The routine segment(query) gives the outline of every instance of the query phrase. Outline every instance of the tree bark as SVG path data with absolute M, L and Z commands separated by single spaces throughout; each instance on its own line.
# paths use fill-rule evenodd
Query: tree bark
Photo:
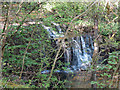
M 118 27 L 119 31 L 118 29 L 119 32 L 118 33 L 119 37 L 117 38 L 120 38 L 120 0 L 118 3 Z M 118 46 L 118 49 L 120 49 L 120 43 Z M 120 42 L 120 39 L 119 40 Z
M 119 37 L 118 38 L 120 37 L 120 0 L 119 0 L 118 5 L 118 28 L 119 32 L 118 33 Z M 117 88 L 120 90 L 120 76 L 118 76 L 118 83 Z M 118 65 L 120 65 L 120 55 L 119 53 L 118 58 L 119 60 Z M 117 67 L 119 67 L 118 70 L 119 74 L 117 75 L 120 75 L 120 71 L 119 73 L 120 69 L 120 66 Z M 119 42 L 118 49 L 120 49 L 120 44 Z M 119 41 L 120 41 L 120 40 L 119 39 Z
M 94 14 L 94 46 L 93 59 L 93 67 L 94 71 L 92 71 L 92 75 L 91 80 L 96 81 L 97 81 L 96 76 L 96 63 L 98 59 L 98 53 L 99 49 L 98 44 L 98 13 L 97 12 L 94 12 L 93 16 Z M 92 88 L 97 88 L 97 84 L 92 84 Z M 94 6 L 94 11 L 95 11 L 95 7 Z
M 0 89 L 2 89 L 2 43 L 1 39 L 0 40 L 0 81 L 1 79 L 0 84 Z M 4 29 L 2 27 L 2 23 L 0 19 L 0 38 L 1 38 L 2 34 L 2 30 L 1 29 Z M 2 4 L 0 2 L 0 18 L 1 20 L 2 18 L 2 14 L 1 16 L 2 12 Z

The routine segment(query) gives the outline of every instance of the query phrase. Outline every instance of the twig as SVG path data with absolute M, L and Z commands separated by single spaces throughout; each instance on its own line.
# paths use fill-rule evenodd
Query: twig
M 17 16 L 21 9 L 23 2 L 23 0 L 22 0 L 20 4 L 19 3 L 19 8 L 17 12 L 16 11 L 16 16 Z
M 74 20 L 75 20 L 84 14 L 88 11 L 89 11 L 89 9 L 99 0 L 96 0 L 86 11 L 79 15 L 73 18 L 70 23 L 67 30 L 66 31 L 65 35 L 64 36 L 61 43 L 63 43 L 69 31 Z M 49 81 L 51 78 L 55 65 L 58 58 L 58 56 L 62 47 L 62 44 L 61 44 L 58 51 L 57 52 L 56 57 L 55 57 L 53 65 L 51 71 L 50 75 L 47 81 Z
M 118 18 L 118 15 L 112 10 L 111 10 L 113 14 L 117 16 Z
M 113 21 L 119 17 L 117 17 L 115 18 L 110 22 L 110 20 L 106 26 L 105 24 L 105 27 L 109 25 L 110 23 L 115 22 Z
M 57 58 L 57 59 L 61 58 L 64 53 L 64 52 Z

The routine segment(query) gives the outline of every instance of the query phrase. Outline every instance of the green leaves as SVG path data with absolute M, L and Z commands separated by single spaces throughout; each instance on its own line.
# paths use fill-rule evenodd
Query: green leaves
M 91 81 L 91 84 L 98 84 L 98 82 L 96 81 Z
M 117 64 L 117 62 L 109 61 L 107 62 L 110 64 Z

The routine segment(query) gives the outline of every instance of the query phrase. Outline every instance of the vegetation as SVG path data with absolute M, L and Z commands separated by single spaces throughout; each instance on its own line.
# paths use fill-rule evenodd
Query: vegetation
M 92 64 L 91 67 L 91 72 L 94 72 L 94 75 L 98 75 L 98 70 L 100 76 L 92 79 L 91 84 L 95 85 L 95 88 L 119 88 L 120 67 L 119 69 L 120 63 L 120 41 L 119 36 L 120 38 L 119 22 L 120 16 L 118 12 L 119 8 L 114 2 L 104 4 L 104 2 L 98 2 L 94 1 L 89 4 L 89 2 L 51 2 L 40 2 L 42 3 L 34 2 L 22 2 L 18 3 L 10 2 L 4 2 L 1 4 L 2 10 L 2 16 L 1 23 L 2 21 L 5 23 L 2 23 L 3 28 L 0 28 L 1 32 L 0 33 L 0 37 L 1 41 L 0 45 L 1 49 L 2 70 L 2 86 L 0 87 L 7 88 L 63 88 L 68 87 L 66 83 L 70 82 L 68 79 L 61 74 L 56 73 L 55 71 L 60 70 L 67 70 L 67 65 L 64 60 L 63 56 L 64 51 L 61 44 L 66 38 L 75 36 L 73 34 L 81 35 L 85 33 L 92 33 L 94 39 L 94 43 L 97 43 L 99 48 L 98 52 L 94 51 Z M 65 36 L 63 39 L 57 38 L 62 42 L 59 42 L 60 46 L 55 45 L 55 40 L 51 39 L 48 32 L 42 27 L 42 24 L 53 28 L 53 30 L 57 30 L 51 23 L 52 21 L 59 24 Z M 80 28 L 87 27 L 88 31 L 80 29 Z M 52 70 L 49 72 L 43 73 L 41 72 L 47 70 Z M 98 20 L 98 26 L 95 21 L 95 20 Z M 95 29 L 95 24 L 99 28 Z M 95 34 L 96 32 L 97 30 L 97 34 Z M 97 62 L 102 61 L 99 63 Z

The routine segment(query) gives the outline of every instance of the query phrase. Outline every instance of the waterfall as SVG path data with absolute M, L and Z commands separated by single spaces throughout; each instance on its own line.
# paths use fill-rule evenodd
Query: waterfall
M 68 64 L 69 62 L 70 64 L 71 54 L 70 48 L 66 48 L 68 49 L 64 49 L 64 53 L 65 51 L 64 56 L 64 57 Z M 69 66 L 68 65 L 68 67 L 69 67 Z
M 80 36 L 80 38 L 78 35 L 76 39 L 72 38 L 73 45 L 72 46 L 73 56 L 72 60 L 73 58 L 73 63 L 72 67 L 74 70 L 78 70 L 81 69 L 86 70 L 89 65 L 90 67 L 90 63 L 92 60 L 91 53 L 92 55 L 91 48 L 89 46 L 89 42 L 90 42 L 88 37 L 86 37 L 86 43 L 85 41 L 83 37 L 84 36 Z
M 54 31 L 54 29 L 53 31 L 51 27 L 48 27 L 44 25 L 42 25 L 44 29 L 46 29 L 49 34 L 50 38 L 55 38 L 64 37 L 64 35 L 61 35 Z
M 73 52 L 73 61 L 74 65 L 73 66 L 72 65 L 73 69 L 77 70 L 75 69 L 79 69 L 79 67 L 80 67 L 82 63 L 79 61 L 82 59 L 81 54 L 82 54 L 80 46 L 78 42 L 77 43 L 77 39 L 76 41 L 73 37 L 72 40 L 73 44 L 72 48 Z M 79 40 L 78 39 L 78 41 L 79 41 Z
M 67 46 L 65 42 L 65 41 L 62 43 L 64 51 L 64 58 L 66 62 L 66 63 L 70 63 L 71 64 L 67 67 L 71 70 L 81 70 L 79 69 L 85 70 L 89 67 L 92 60 L 93 51 L 94 51 L 93 41 L 91 35 L 87 34 L 85 35 L 73 37 L 69 40 L 68 39 L 70 46 Z M 54 31 L 49 27 L 47 27 L 44 25 L 41 26 L 45 27 L 43 28 L 47 30 L 51 38 L 65 37 L 64 36 L 63 34 L 62 36 L 63 33 L 59 25 L 53 22 L 52 21 L 53 26 L 54 24 L 56 28 L 58 32 L 58 33 Z
M 55 24 L 55 27 L 57 30 L 59 34 L 63 33 L 59 25 L 60 24 L 57 24 L 53 22 L 51 22 L 54 26 Z

